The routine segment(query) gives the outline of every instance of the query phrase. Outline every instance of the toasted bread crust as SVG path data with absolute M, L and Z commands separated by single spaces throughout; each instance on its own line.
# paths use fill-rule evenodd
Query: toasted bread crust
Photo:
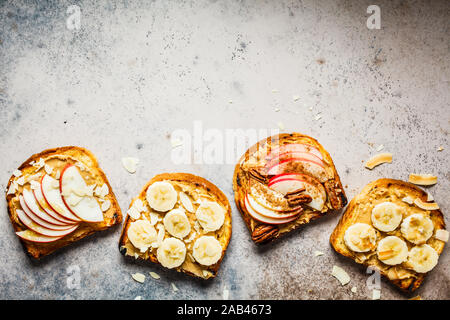
M 424 201 L 427 201 L 427 193 L 418 187 L 410 183 L 399 180 L 383 178 L 372 182 L 365 186 L 361 192 L 350 203 L 330 237 L 330 242 L 335 251 L 342 255 L 352 259 L 359 263 L 355 258 L 351 251 L 347 249 L 343 239 L 346 230 L 353 222 L 358 215 L 355 209 L 358 202 L 364 201 L 369 193 L 376 188 L 382 188 L 393 187 L 407 190 L 409 194 L 413 194 Z M 388 278 L 386 273 L 382 270 L 379 272 L 391 282 L 405 292 L 413 292 L 421 285 L 424 280 L 426 274 L 421 274 L 417 273 L 417 278 L 409 278 L 392 280 Z M 434 210 L 431 212 L 435 226 L 435 229 L 445 229 L 445 223 L 443 215 L 440 210 Z M 444 246 L 441 246 L 438 251 L 438 255 L 442 253 Z M 369 263 L 361 263 L 366 266 L 371 266 Z
M 98 231 L 104 230 L 121 223 L 122 219 L 122 213 L 110 184 L 105 174 L 98 165 L 98 161 L 91 151 L 81 147 L 73 146 L 65 146 L 56 148 L 48 149 L 31 156 L 19 166 L 18 170 L 23 170 L 30 167 L 30 162 L 37 161 L 41 158 L 46 158 L 53 155 L 68 155 L 80 161 L 92 170 L 98 173 L 101 177 L 104 183 L 106 183 L 110 191 L 106 198 L 111 201 L 111 207 L 104 214 L 105 220 L 101 223 L 80 223 L 80 226 L 72 233 L 56 241 L 48 243 L 36 243 L 19 238 L 27 253 L 32 257 L 38 259 L 50 254 L 55 251 L 72 243 L 82 239 Z M 22 231 L 27 228 L 17 221 L 13 204 L 14 194 L 6 195 L 6 199 L 8 206 L 8 214 L 15 232 Z M 7 191 L 16 176 L 12 175 L 7 185 Z
M 246 178 L 241 166 L 242 161 L 247 158 L 260 146 L 267 144 L 269 147 L 273 144 L 278 142 L 282 143 L 286 141 L 296 142 L 297 141 L 306 141 L 318 149 L 333 170 L 333 179 L 328 181 L 325 186 L 329 200 L 334 210 L 342 209 L 347 203 L 345 192 L 332 159 L 330 155 L 317 140 L 309 136 L 294 132 L 290 134 L 281 134 L 264 139 L 258 142 L 248 149 L 239 160 L 235 167 L 233 179 L 233 187 L 235 199 L 235 203 L 242 216 L 245 223 L 251 235 L 257 225 L 258 225 L 245 208 L 244 200 L 246 189 Z M 330 213 L 331 210 L 323 212 L 312 211 L 305 214 L 301 214 L 299 218 L 293 222 L 287 224 L 290 228 L 285 231 L 279 232 L 273 237 L 263 243 L 268 243 L 290 232 L 311 221 Z M 328 190 L 333 191 L 328 195 Z M 341 190 L 338 192 L 334 191 Z
M 204 268 L 213 273 L 211 278 L 216 276 L 224 257 L 231 238 L 232 231 L 231 220 L 231 207 L 227 198 L 223 192 L 216 186 L 204 178 L 188 173 L 163 173 L 155 176 L 148 182 L 145 185 L 137 197 L 134 198 L 130 204 L 129 209 L 132 206 L 135 200 L 145 198 L 148 187 L 152 184 L 158 181 L 163 181 L 167 180 L 185 182 L 203 187 L 205 189 L 210 193 L 214 194 L 218 199 L 227 209 L 225 216 L 225 222 L 222 228 L 225 228 L 224 233 L 226 236 L 225 246 L 222 251 L 222 256 L 216 264 Z M 126 215 L 121 235 L 119 241 L 119 251 L 124 255 L 127 252 L 121 249 L 126 243 L 128 239 L 127 232 L 131 222 L 129 215 Z M 160 264 L 155 255 L 151 253 L 147 259 L 154 263 Z M 207 279 L 186 270 L 180 269 L 183 272 L 192 276 Z

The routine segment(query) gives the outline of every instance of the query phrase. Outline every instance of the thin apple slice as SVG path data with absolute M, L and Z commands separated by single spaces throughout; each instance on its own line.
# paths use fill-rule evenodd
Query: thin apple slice
M 36 198 L 34 196 L 32 191 L 27 189 L 28 188 L 24 188 L 23 191 L 23 197 L 26 205 L 33 213 L 34 214 L 43 220 L 53 225 L 63 226 L 67 226 L 67 224 L 60 221 L 54 218 L 48 214 L 43 210 L 41 208 L 37 202 Z
M 277 163 L 290 159 L 303 159 L 309 161 L 318 165 L 322 167 L 323 168 L 325 168 L 325 165 L 322 160 L 315 155 L 310 153 L 302 152 L 290 152 L 281 154 L 277 157 L 273 158 L 267 162 L 266 167 L 270 168 L 277 164 Z
M 323 186 L 319 183 L 310 183 L 312 178 L 304 175 L 293 175 L 289 178 L 277 179 L 269 183 L 269 188 L 270 188 L 285 195 L 285 194 L 301 189 L 306 189 L 302 192 L 312 197 L 312 201 L 305 204 L 313 209 L 321 211 L 325 203 L 326 199 L 326 192 Z
M 33 189 L 33 194 L 41 209 L 45 211 L 47 214 L 61 222 L 65 224 L 73 224 L 77 222 L 67 219 L 60 215 L 49 206 L 45 200 L 44 196 L 43 196 L 41 188 L 36 188 L 38 189 Z
M 45 228 L 39 225 L 33 221 L 26 215 L 24 211 L 17 209 L 16 212 L 19 219 L 23 224 L 31 230 L 41 235 L 51 237 L 55 237 L 60 238 L 69 234 L 73 232 L 78 226 L 78 225 L 73 226 L 69 229 L 65 230 L 53 230 Z
M 19 201 L 22 209 L 29 218 L 34 222 L 42 227 L 53 230 L 57 231 L 66 230 L 72 227 L 71 225 L 60 226 L 51 224 L 42 219 L 38 216 L 33 213 L 26 204 L 22 195 L 19 196 Z
M 288 202 L 284 195 L 270 188 L 264 184 L 257 182 L 253 181 L 249 181 L 249 193 L 258 204 L 270 210 L 280 212 L 284 212 L 297 210 L 299 208 L 294 208 L 290 207 Z
M 320 159 L 323 160 L 323 156 L 319 150 L 315 147 L 307 144 L 298 143 L 294 143 L 292 144 L 288 144 L 280 145 L 272 149 L 268 156 L 265 158 L 268 160 L 275 159 L 273 158 L 278 158 L 281 154 L 290 153 L 309 153 L 314 155 Z
M 74 214 L 84 221 L 91 222 L 100 222 L 104 219 L 102 210 L 98 202 L 93 195 L 86 194 L 85 190 L 89 188 L 75 165 L 69 165 L 62 171 L 60 181 L 60 190 L 64 204 Z
M 60 191 L 59 185 L 59 181 L 55 179 L 48 175 L 44 175 L 41 181 L 41 189 L 43 196 L 50 208 L 65 218 L 69 220 L 77 222 L 81 220 L 70 211 L 65 205 L 62 198 Z
M 277 225 L 281 224 L 285 224 L 294 221 L 297 217 L 297 216 L 287 219 L 275 219 L 267 217 L 264 216 L 256 212 L 250 205 L 248 201 L 248 197 L 245 197 L 244 204 L 247 211 L 254 219 L 258 221 L 263 223 Z
M 16 232 L 16 235 L 25 240 L 38 243 L 46 243 L 53 242 L 63 237 L 52 237 L 44 236 L 35 232 L 31 230 L 23 230 L 25 231 Z
M 247 194 L 248 202 L 252 209 L 261 215 L 269 218 L 278 219 L 287 219 L 292 218 L 298 215 L 298 213 L 287 212 L 285 213 L 273 210 L 271 210 L 259 204 L 256 200 L 251 194 Z
M 280 162 L 267 169 L 268 169 L 268 175 L 277 175 L 285 173 L 298 173 L 307 174 L 315 178 L 321 182 L 324 182 L 328 180 L 328 176 L 325 169 L 319 165 L 311 161 L 306 159 L 296 158 L 292 158 Z

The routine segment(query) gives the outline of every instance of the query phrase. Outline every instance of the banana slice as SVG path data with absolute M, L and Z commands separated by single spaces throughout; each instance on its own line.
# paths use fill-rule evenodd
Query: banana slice
M 157 248 L 157 258 L 160 263 L 165 267 L 170 269 L 178 267 L 185 261 L 186 253 L 186 247 L 184 243 L 180 240 L 175 238 L 167 238 L 162 241 L 161 245 Z
M 348 228 L 345 232 L 344 237 L 344 241 L 349 249 L 355 252 L 367 252 L 375 249 L 376 244 L 377 236 L 375 229 L 371 226 L 367 224 L 363 223 L 355 223 Z
M 224 222 L 225 218 L 225 211 L 217 202 L 206 201 L 201 203 L 196 212 L 196 217 L 203 229 L 207 232 L 215 231 L 221 228 Z
M 437 252 L 430 246 L 426 244 L 414 247 L 410 250 L 408 258 L 408 262 L 411 266 L 413 270 L 419 273 L 424 273 L 428 272 L 433 269 L 436 265 L 439 257 Z
M 199 263 L 203 265 L 208 266 L 215 264 L 221 258 L 222 254 L 222 247 L 219 241 L 215 237 L 211 236 L 202 236 L 197 239 L 194 244 L 193 249 L 193 256 L 195 260 Z
M 155 229 L 148 220 L 138 220 L 131 223 L 127 233 L 129 239 L 134 247 L 138 248 L 141 252 L 145 252 L 157 238 L 157 233 Z
M 433 235 L 434 225 L 431 219 L 421 214 L 413 214 L 405 218 L 401 226 L 401 232 L 405 239 L 415 244 L 420 244 L 424 243 Z
M 163 220 L 164 226 L 168 233 L 173 236 L 177 238 L 183 239 L 185 237 L 190 233 L 191 229 L 190 223 L 184 211 L 180 209 L 174 209 L 165 215 Z
M 174 206 L 176 204 L 178 195 L 176 191 L 172 185 L 168 182 L 163 182 L 159 181 L 154 183 L 147 188 L 146 197 L 150 207 L 157 211 L 164 212 L 171 210 Z
M 373 208 L 371 216 L 371 220 L 374 227 L 381 231 L 385 232 L 389 232 L 395 230 L 399 225 L 402 220 L 403 216 L 401 207 L 398 206 L 391 202 L 384 202 L 378 204 Z
M 408 256 L 408 248 L 406 242 L 398 237 L 394 236 L 388 236 L 378 242 L 377 253 L 379 260 L 388 265 L 396 265 L 400 264 L 406 260 Z

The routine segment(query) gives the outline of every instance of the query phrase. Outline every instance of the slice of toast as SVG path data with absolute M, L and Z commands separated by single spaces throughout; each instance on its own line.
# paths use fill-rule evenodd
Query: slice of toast
M 23 195 L 24 188 L 33 194 L 35 186 L 40 184 L 43 176 L 47 175 L 59 182 L 62 170 L 71 164 L 76 165 L 79 172 L 87 178 L 92 191 L 92 195 L 97 201 L 100 208 L 105 201 L 102 212 L 104 221 L 92 222 L 81 221 L 78 217 L 73 217 L 78 221 L 73 221 L 75 230 L 64 236 L 57 239 L 41 237 L 51 242 L 35 242 L 19 237 L 27 253 L 34 258 L 40 258 L 49 254 L 60 248 L 77 241 L 98 231 L 106 229 L 122 222 L 122 214 L 116 198 L 106 177 L 93 154 L 88 150 L 74 146 L 52 148 L 33 155 L 18 168 L 8 182 L 6 197 L 9 215 L 12 225 L 16 234 L 30 234 L 34 237 L 43 236 L 32 231 L 22 222 L 29 220 L 27 216 L 21 220 L 18 216 L 26 210 L 21 205 L 28 206 L 19 200 Z M 35 202 L 38 207 L 34 211 L 46 210 L 51 210 L 45 203 Z M 103 187 L 102 197 L 93 194 L 94 187 Z M 56 214 L 56 211 L 52 211 L 59 222 L 63 221 L 69 223 L 69 219 Z M 40 225 L 31 222 L 27 222 L 40 230 Z M 34 216 L 37 221 L 42 221 Z M 53 217 L 47 217 L 53 221 Z
M 427 199 L 427 193 L 413 184 L 398 180 L 390 179 L 379 179 L 368 184 L 350 203 L 330 237 L 330 242 L 336 252 L 352 259 L 356 262 L 371 267 L 380 271 L 380 274 L 386 277 L 394 284 L 403 290 L 411 292 L 417 289 L 424 280 L 426 273 L 418 273 L 411 269 L 406 262 L 393 266 L 385 264 L 378 259 L 376 249 L 367 252 L 357 253 L 349 249 L 345 243 L 344 235 L 348 227 L 356 223 L 365 223 L 373 226 L 371 218 L 371 212 L 375 205 L 384 202 L 391 202 L 402 208 L 403 216 L 403 220 L 408 216 L 414 213 L 419 213 L 430 217 L 434 225 L 434 235 L 425 242 L 437 251 L 438 255 L 442 253 L 445 243 L 435 238 L 435 232 L 439 229 L 445 229 L 445 224 L 442 212 L 439 210 L 424 210 L 418 207 L 413 201 L 419 199 L 426 203 Z M 387 236 L 397 236 L 406 242 L 409 250 L 415 245 L 405 239 L 402 234 L 399 226 L 395 230 L 388 232 L 384 232 L 377 230 L 377 243 Z
M 257 244 L 270 242 L 284 235 L 313 220 L 344 207 L 347 201 L 343 187 L 331 157 L 318 141 L 308 136 L 299 133 L 279 134 L 260 141 L 247 150 L 234 169 L 233 187 L 236 205 L 240 212 L 252 236 L 252 240 Z M 289 186 L 283 192 L 272 184 L 277 180 L 293 180 L 284 174 L 293 174 L 301 179 L 306 190 L 294 190 Z M 259 202 L 256 206 L 262 205 L 263 218 L 250 212 L 256 212 L 246 199 L 249 193 L 255 195 L 253 191 L 257 194 L 254 198 Z M 292 209 L 286 208 L 286 203 L 292 205 Z M 286 194 L 288 190 L 295 191 Z M 318 202 L 313 209 L 314 202 Z M 266 219 L 267 215 L 271 219 Z M 306 163 L 303 158 L 307 159 Z
M 173 269 L 199 278 L 208 279 L 216 276 L 230 240 L 232 231 L 231 207 L 226 196 L 215 185 L 201 177 L 186 173 L 163 173 L 154 177 L 145 185 L 140 193 L 131 203 L 125 221 L 119 243 L 119 250 L 123 255 L 153 262 L 159 264 L 157 250 L 163 240 L 174 237 L 169 234 L 165 225 L 164 217 L 176 209 L 181 209 L 187 216 L 190 226 L 190 232 L 182 237 L 178 237 L 184 244 L 186 248 L 186 255 L 183 263 Z M 152 209 L 147 200 L 147 189 L 157 182 L 169 182 L 178 193 L 175 205 L 163 212 Z M 211 265 L 202 265 L 194 259 L 193 248 L 197 239 L 205 235 L 214 237 L 219 241 L 222 251 L 219 260 Z M 159 233 L 158 240 L 143 252 L 134 246 L 128 235 L 131 224 L 142 220 L 149 221 Z M 224 221 L 220 228 L 214 231 L 205 231 L 198 221 L 196 213 L 202 201 L 215 202 L 223 209 Z M 181 198 L 183 193 L 183 201 Z

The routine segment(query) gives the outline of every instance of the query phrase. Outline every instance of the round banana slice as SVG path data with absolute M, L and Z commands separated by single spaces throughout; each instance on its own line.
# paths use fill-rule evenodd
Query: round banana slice
M 371 220 L 374 227 L 381 231 L 385 232 L 389 232 L 395 230 L 399 225 L 403 217 L 402 208 L 391 202 L 384 202 L 378 204 L 373 208 L 371 216 Z
M 433 269 L 436 265 L 439 257 L 437 252 L 430 246 L 426 244 L 414 247 L 410 250 L 408 258 L 408 262 L 411 266 L 413 270 L 419 273 L 425 273 Z
M 164 182 L 158 181 L 149 186 L 146 193 L 146 198 L 151 208 L 157 211 L 164 212 L 171 210 L 174 206 L 176 204 L 178 195 L 176 191 L 172 185 L 168 182 Z
M 170 269 L 178 267 L 184 263 L 186 255 L 186 247 L 184 243 L 180 240 L 175 238 L 167 238 L 162 241 L 161 245 L 157 248 L 157 258 L 160 263 L 165 267 Z
M 344 237 L 344 241 L 349 249 L 355 252 L 367 252 L 375 249 L 376 244 L 377 236 L 375 229 L 371 226 L 367 224 L 363 223 L 355 223 L 348 228 L 345 232 Z
M 408 256 L 408 248 L 406 242 L 398 237 L 394 236 L 389 236 L 379 241 L 377 249 L 377 253 L 379 260 L 388 265 L 396 265 L 400 264 L 406 260 Z
M 211 236 L 202 236 L 197 239 L 194 244 L 193 249 L 193 256 L 195 260 L 199 263 L 203 265 L 208 266 L 215 264 L 221 258 L 222 254 L 222 247 L 219 241 L 215 237 Z
M 163 220 L 164 226 L 168 233 L 173 236 L 177 238 L 183 239 L 185 237 L 190 233 L 191 229 L 190 223 L 184 211 L 180 209 L 174 209 L 165 215 Z
M 127 232 L 128 239 L 131 241 L 132 245 L 138 249 L 142 252 L 145 252 L 157 238 L 157 233 L 155 229 L 148 220 L 136 220 L 138 221 L 131 222 Z
M 405 239 L 409 241 L 414 244 L 420 244 L 424 243 L 433 235 L 434 225 L 431 219 L 421 214 L 413 214 L 405 218 L 401 226 L 401 232 Z
M 225 218 L 225 211 L 218 203 L 210 201 L 206 201 L 201 203 L 196 212 L 196 217 L 198 221 L 202 227 L 206 232 L 215 231 L 221 228 L 224 222 Z

